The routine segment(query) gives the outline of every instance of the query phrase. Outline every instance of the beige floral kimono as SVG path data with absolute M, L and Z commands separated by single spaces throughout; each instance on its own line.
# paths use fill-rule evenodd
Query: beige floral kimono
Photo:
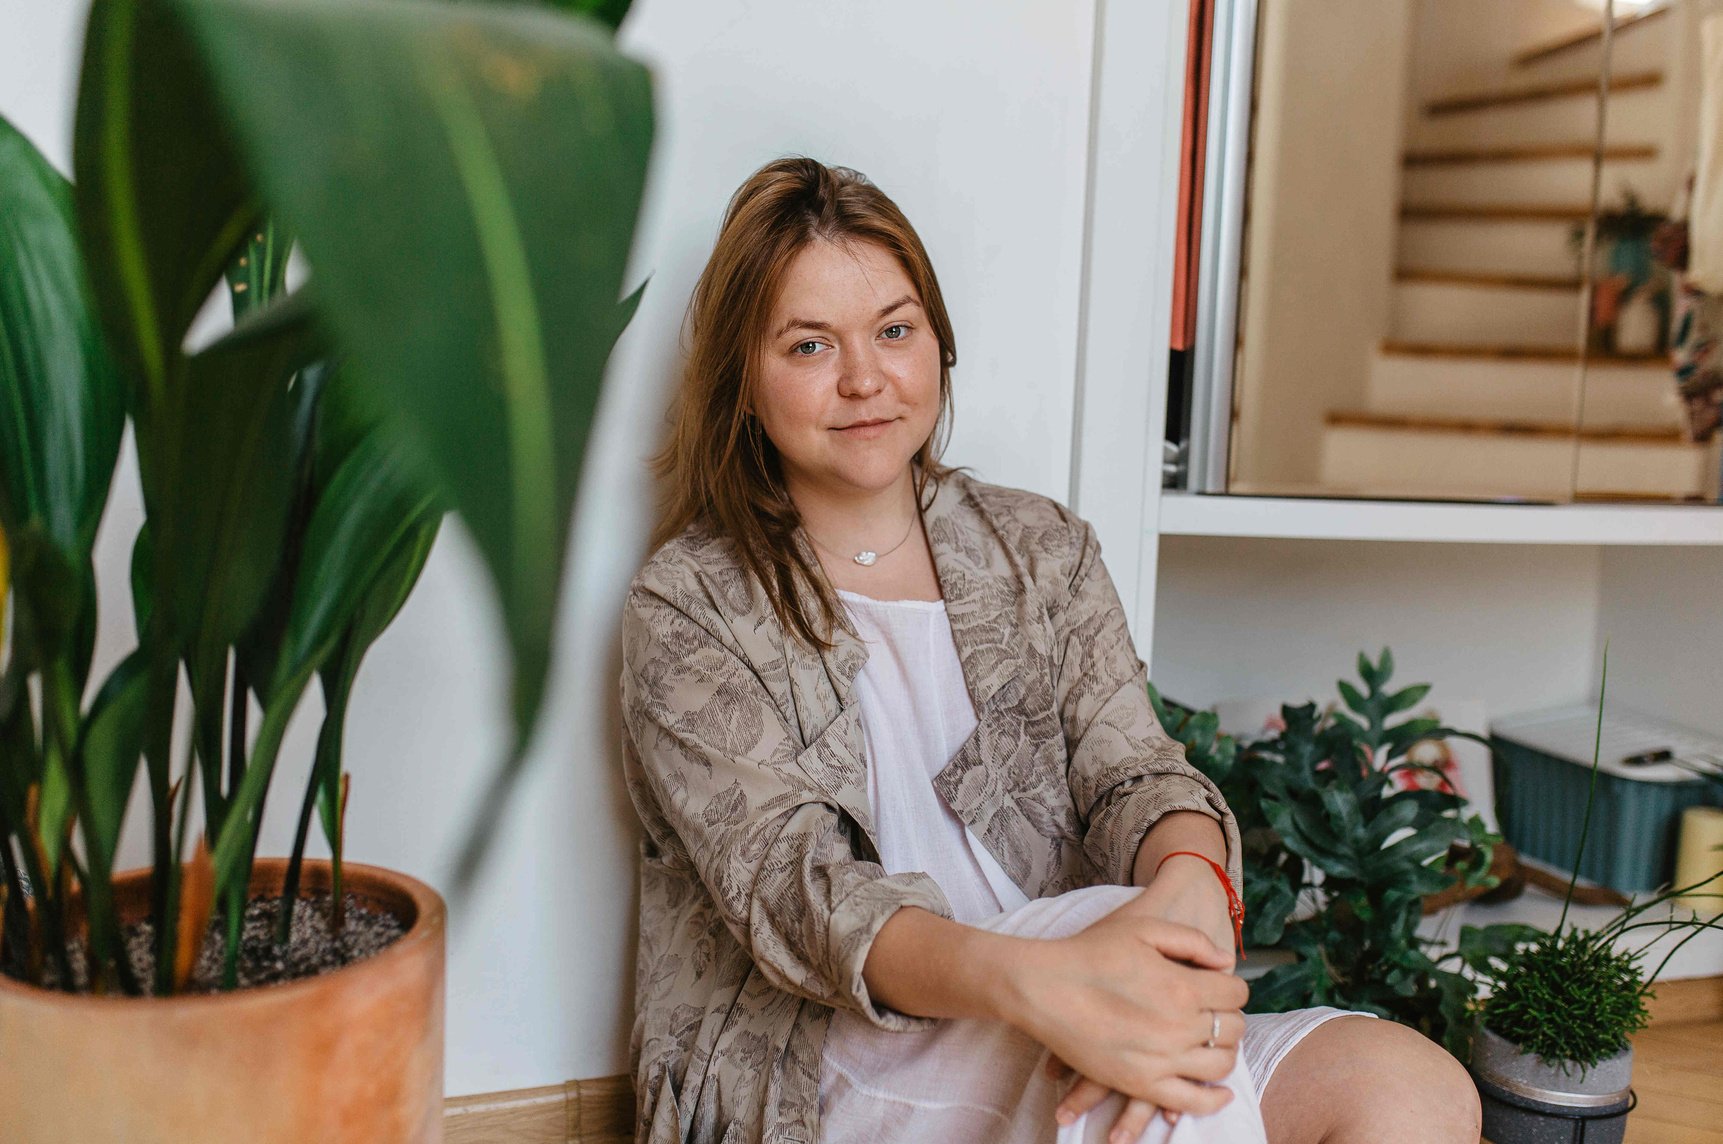
M 624 615 L 622 693 L 626 782 L 641 821 L 639 939 L 630 1061 L 637 1093 L 637 1142 L 818 1144 L 820 1048 L 835 1007 L 845 1007 L 886 1029 L 918 1029 L 937 1020 L 884 1008 L 870 997 L 861 973 L 872 939 L 895 910 L 907 904 L 952 917 L 943 892 L 926 873 L 883 870 L 869 807 L 863 734 L 852 684 L 867 655 L 866 644 L 840 630 L 827 656 L 790 640 L 730 541 L 696 524 L 653 554 L 631 584 Z M 1234 883 L 1240 878 L 1237 828 L 1217 789 L 1184 761 L 1182 748 L 1160 728 L 1146 695 L 1146 677 L 1091 526 L 1052 499 L 955 474 L 940 482 L 923 516 L 961 665 L 978 721 L 974 732 L 932 780 L 937 790 L 1031 900 L 1098 883 L 1129 884 L 1137 848 L 1148 827 L 1169 810 L 1199 810 L 1222 821 Z

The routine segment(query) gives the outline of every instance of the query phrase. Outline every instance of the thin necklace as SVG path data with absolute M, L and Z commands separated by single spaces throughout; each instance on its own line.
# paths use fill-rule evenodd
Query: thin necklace
M 914 528 L 917 517 L 913 517 L 903 537 L 889 549 L 882 552 L 866 549 L 854 553 L 851 559 L 860 566 L 872 566 L 880 557 L 888 555 L 904 543 Z M 841 555 L 818 540 L 804 524 L 803 529 L 816 544 L 834 556 Z

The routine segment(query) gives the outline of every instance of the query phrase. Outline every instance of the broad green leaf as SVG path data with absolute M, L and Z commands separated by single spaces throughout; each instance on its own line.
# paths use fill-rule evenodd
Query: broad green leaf
M 1390 697 L 1385 714 L 1394 714 L 1408 710 L 1418 704 L 1431 690 L 1431 684 L 1421 684 L 1408 687 Z
M 152 542 L 159 572 L 163 555 L 172 563 L 173 582 L 156 584 L 152 606 L 185 651 L 226 648 L 244 631 L 261 604 L 280 557 L 287 522 L 292 474 L 292 379 L 308 348 L 294 334 L 243 326 L 188 361 L 185 384 L 176 397 L 172 423 L 162 422 L 160 440 L 172 443 L 174 480 L 157 487 L 158 502 L 152 506 Z
M 0 525 L 13 535 L 34 523 L 72 565 L 88 560 L 112 479 L 125 419 L 124 394 L 95 317 L 78 240 L 71 187 L 9 122 L 0 116 Z
M 324 670 L 322 679 L 328 710 L 344 713 L 365 652 L 393 620 L 414 587 L 431 550 L 441 522 L 440 516 L 429 515 L 402 539 L 357 609 L 343 641 L 343 654 L 337 657 L 333 668 Z M 335 747 L 331 762 L 312 778 L 319 785 L 318 802 L 321 823 L 332 851 L 338 853 L 340 790 L 340 745 L 344 740 L 344 731 L 338 726 L 334 732 Z
M 1369 715 L 1369 707 L 1364 697 L 1356 687 L 1344 680 L 1339 680 L 1337 684 L 1342 697 L 1350 709 L 1361 714 Z
M 590 17 L 614 31 L 618 28 L 629 11 L 631 0 L 535 0 L 545 6 Z
M 153 428 L 180 379 L 184 336 L 233 255 L 253 228 L 258 214 L 227 131 L 210 102 L 205 70 L 170 5 L 153 0 L 94 0 L 89 11 L 76 110 L 73 158 L 76 203 L 91 279 L 111 348 L 130 388 L 147 499 L 161 450 Z
M 513 710 L 518 755 L 540 707 L 573 502 L 606 359 L 621 327 L 618 304 L 651 142 L 651 92 L 646 70 L 616 51 L 609 31 L 585 19 L 530 7 L 418 3 L 401 0 L 174 0 L 199 41 L 271 211 L 298 237 L 318 283 L 337 344 L 421 444 L 452 506 L 461 512 L 495 579 L 515 663 Z

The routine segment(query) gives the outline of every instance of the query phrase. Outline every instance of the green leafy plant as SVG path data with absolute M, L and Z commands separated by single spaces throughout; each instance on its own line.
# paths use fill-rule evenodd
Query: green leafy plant
M 1295 957 L 1252 982 L 1249 1011 L 1272 1012 L 1325 1003 L 1375 1013 L 1407 1023 L 1454 1049 L 1464 1043 L 1473 982 L 1432 956 L 1433 943 L 1416 934 L 1424 897 L 1459 881 L 1470 887 L 1488 886 L 1492 845 L 1499 841 L 1451 790 L 1400 786 L 1401 774 L 1434 770 L 1407 757 L 1418 742 L 1455 737 L 1488 741 L 1427 718 L 1406 716 L 1431 690 L 1422 684 L 1390 691 L 1393 657 L 1386 648 L 1375 663 L 1361 653 L 1357 666 L 1363 688 L 1343 680 L 1337 684 L 1345 708 L 1282 705 L 1282 727 L 1272 736 L 1245 742 L 1219 732 L 1217 716 L 1168 702 L 1150 686 L 1151 699 L 1166 730 L 1184 744 L 1187 758 L 1218 784 L 1237 818 L 1242 835 L 1246 914 L 1245 945 L 1289 950 Z M 1299 904 L 1314 899 L 1321 907 L 1301 913 Z
M 314 682 L 327 712 L 297 819 L 288 901 L 315 808 L 331 845 L 338 888 L 345 798 L 341 728 L 362 658 L 409 596 L 447 508 L 459 512 L 487 566 L 513 658 L 512 738 L 460 854 L 454 893 L 468 886 L 523 758 L 541 704 L 574 499 L 606 361 L 640 296 L 621 293 L 652 138 L 651 80 L 612 40 L 627 0 L 505 5 L 394 0 L 94 0 L 86 29 L 69 184 L 9 123 L 0 123 L 0 519 L 11 560 L 12 627 L 0 687 L 0 972 L 72 989 L 74 944 L 83 939 L 94 990 L 166 994 L 181 986 L 175 955 L 219 912 L 228 932 L 223 985 L 235 985 L 239 930 L 263 813 L 287 723 Z M 145 516 L 130 566 L 138 645 L 90 692 L 96 601 L 92 548 L 126 422 L 136 439 Z M 141 763 L 152 813 L 151 915 L 155 925 L 153 981 L 140 981 L 122 948 L 111 883 L 123 812 Z M 197 351 L 185 348 L 193 320 L 224 279 L 236 318 L 232 331 Z M 312 271 L 308 285 L 286 292 L 287 251 L 296 242 Z M 176 693 L 189 690 L 188 735 L 176 737 Z M 188 838 L 193 791 L 201 801 L 202 837 Z
M 1652 995 L 1652 985 L 1681 946 L 1717 924 L 1703 920 L 1649 916 L 1678 896 L 1693 894 L 1723 875 L 1716 875 L 1689 886 L 1671 887 L 1627 907 L 1595 930 L 1567 926 L 1578 874 L 1571 877 L 1558 926 L 1549 933 L 1530 927 L 1489 937 L 1475 927 L 1464 927 L 1459 955 L 1490 988 L 1489 995 L 1475 1005 L 1475 1015 L 1484 1025 L 1517 1046 L 1565 1072 L 1577 1069 L 1580 1074 L 1626 1048 L 1630 1037 L 1650 1022 L 1645 998 Z M 1573 863 L 1577 872 L 1589 835 L 1599 772 L 1603 702 L 1607 681 L 1608 647 L 1604 645 L 1597 725 L 1587 806 Z M 1650 929 L 1654 941 L 1670 930 L 1690 930 L 1648 975 L 1642 962 L 1650 946 L 1631 947 L 1632 935 Z
M 1616 950 L 1611 932 L 1567 930 L 1541 935 L 1503 955 L 1495 970 L 1496 988 L 1483 1006 L 1488 1026 L 1524 1050 L 1551 1062 L 1572 1062 L 1584 1070 L 1619 1051 L 1650 1020 L 1644 998 L 1640 954 Z

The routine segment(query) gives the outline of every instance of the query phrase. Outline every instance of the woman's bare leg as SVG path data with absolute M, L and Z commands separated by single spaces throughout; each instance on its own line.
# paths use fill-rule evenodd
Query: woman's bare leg
M 1390 1021 L 1361 1017 L 1339 1017 L 1323 1023 L 1300 1040 L 1278 1064 L 1261 1095 L 1261 1111 L 1271 1144 L 1479 1144 L 1481 1117 L 1477 1093 L 1468 1073 L 1452 1056 L 1415 1031 Z

